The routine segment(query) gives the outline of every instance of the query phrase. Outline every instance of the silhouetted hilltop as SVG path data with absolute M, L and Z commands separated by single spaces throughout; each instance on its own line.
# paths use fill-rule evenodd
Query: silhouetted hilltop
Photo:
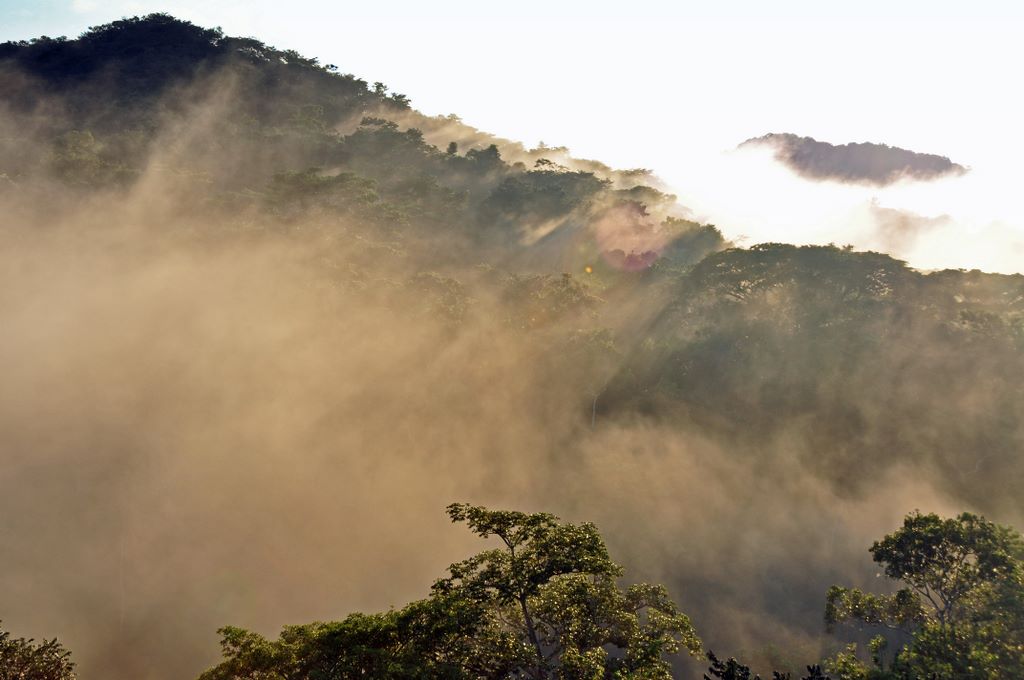
M 220 29 L 205 29 L 162 13 L 141 17 L 128 18 L 91 28 L 76 39 L 41 37 L 30 41 L 10 42 L 0 45 L 0 61 L 5 62 L 5 75 L 11 78 L 12 72 L 31 78 L 31 83 L 8 83 L 7 98 L 29 106 L 33 97 L 57 95 L 68 99 L 69 124 L 91 123 L 90 116 L 98 116 L 110 126 L 122 125 L 147 112 L 172 87 L 190 84 L 196 77 L 227 67 L 250 88 L 259 88 L 260 96 L 242 102 L 249 113 L 258 113 L 268 123 L 277 107 L 262 108 L 258 99 L 274 100 L 288 97 L 301 88 L 309 104 L 323 105 L 325 120 L 336 123 L 358 106 L 371 102 L 388 104 L 397 109 L 407 108 L 408 102 L 402 96 L 370 91 L 365 81 L 336 73 L 333 67 L 320 67 L 316 59 L 306 58 L 292 50 L 277 50 L 255 39 L 225 36 Z
M 251 38 L 235 38 L 160 14 L 94 27 L 75 40 L 44 38 L 0 45 L 0 76 L 5 102 L 21 125 L 39 131 L 31 141 L 3 135 L 4 152 L 0 171 L 13 181 L 50 172 L 75 186 L 129 186 L 169 144 L 175 147 L 173 163 L 178 172 L 204 176 L 206 196 L 229 202 L 264 191 L 278 210 L 290 210 L 297 193 L 322 195 L 367 180 L 356 204 L 346 207 L 402 231 L 423 233 L 443 223 L 448 232 L 462 230 L 475 248 L 524 246 L 543 268 L 562 257 L 535 246 L 556 231 L 576 233 L 610 213 L 632 212 L 630 235 L 599 244 L 653 262 L 669 240 L 685 236 L 704 249 L 676 254 L 691 262 L 722 243 L 721 236 L 695 238 L 698 232 L 712 229 L 678 219 L 685 214 L 672 197 L 647 184 L 655 182 L 647 171 L 616 171 L 598 162 L 573 159 L 563 147 L 531 149 L 481 133 L 453 117 L 426 117 L 412 110 L 406 97 L 319 63 L 290 50 L 278 50 Z M 52 149 L 48 155 L 31 152 L 40 143 Z M 599 256 L 589 247 L 583 260 Z
M 873 184 L 883 186 L 902 180 L 928 180 L 965 173 L 967 169 L 943 156 L 921 153 L 877 143 L 852 143 L 837 145 L 789 133 L 770 133 L 744 142 L 739 146 L 767 146 L 773 148 L 777 159 L 802 176 L 809 179 Z

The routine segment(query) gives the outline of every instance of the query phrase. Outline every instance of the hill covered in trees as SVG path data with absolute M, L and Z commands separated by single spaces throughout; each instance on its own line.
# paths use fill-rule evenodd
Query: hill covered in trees
M 966 508 L 1021 525 L 1024 277 L 955 270 L 921 273 L 882 253 L 771 243 L 739 249 L 692 215 L 648 170 L 616 170 L 556 147 L 529 148 L 476 130 L 457 119 L 419 114 L 406 97 L 299 54 L 157 14 L 95 27 L 76 39 L 44 38 L 0 45 L 0 305 L 7 329 L 0 343 L 0 446 L 12 454 L 0 487 L 5 515 L 18 518 L 1 536 L 8 577 L 0 592 L 11 629 L 58 636 L 74 650 L 84 677 L 194 677 L 216 660 L 210 632 L 227 622 L 265 631 L 294 622 L 334 619 L 354 610 L 383 611 L 419 598 L 452 555 L 475 549 L 452 539 L 435 511 L 455 498 L 596 521 L 630 573 L 668 589 L 643 591 L 672 619 L 677 601 L 710 649 L 740 652 L 756 667 L 793 670 L 842 650 L 822 629 L 823 594 L 837 582 L 863 588 L 875 575 L 862 550 L 914 507 L 951 514 Z M 421 625 L 440 599 L 326 628 L 300 629 L 299 645 L 320 645 L 321 635 L 383 635 Z M 596 584 L 609 608 L 631 597 L 602 579 L 618 573 L 602 560 Z M 240 634 L 237 641 L 284 654 L 280 645 Z M 847 599 L 846 619 L 879 612 Z

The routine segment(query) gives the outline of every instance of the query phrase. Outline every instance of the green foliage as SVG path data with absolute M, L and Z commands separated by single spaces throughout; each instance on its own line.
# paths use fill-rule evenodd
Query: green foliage
M 571 211 L 584 206 L 597 194 L 608 187 L 609 183 L 588 172 L 567 172 L 547 170 L 536 170 L 509 176 L 497 186 L 484 204 L 482 215 L 483 220 L 499 225 L 523 219 L 534 220 L 547 220 L 567 216 Z M 497 156 L 487 157 L 482 152 L 478 155 L 466 155 L 479 163 L 497 163 Z
M 828 672 L 837 680 L 868 680 L 871 676 L 872 670 L 857 657 L 857 644 L 850 644 L 842 651 L 838 652 L 832 657 L 826 660 L 824 664 Z
M 380 614 L 353 614 L 342 621 L 286 627 L 277 640 L 270 641 L 254 633 L 233 627 L 221 629 L 223 662 L 202 675 L 202 680 L 326 680 L 356 678 L 529 678 L 559 680 L 588 680 L 604 678 L 671 678 L 668 657 L 684 650 L 697 655 L 701 644 L 688 618 L 678 610 L 662 586 L 639 584 L 622 590 L 614 582 L 623 570 L 611 561 L 602 539 L 594 526 L 563 523 L 550 514 L 490 510 L 477 506 L 454 504 L 447 509 L 452 521 L 463 522 L 481 538 L 498 537 L 500 546 L 452 565 L 449 576 L 436 582 L 429 598 Z
M 284 172 L 274 175 L 267 189 L 267 200 L 274 209 L 282 212 L 305 211 L 315 207 L 340 213 L 359 213 L 364 208 L 377 202 L 379 198 L 375 190 L 375 182 L 350 173 L 342 173 L 335 175 L 323 175 L 320 168 L 310 168 L 303 171 Z
M 503 293 L 503 299 L 513 313 L 509 320 L 512 325 L 521 328 L 541 328 L 560 320 L 581 318 L 592 314 L 601 301 L 589 288 L 586 284 L 569 274 L 565 273 L 560 276 L 546 275 L 512 275 L 508 280 Z
M 454 588 L 493 595 L 500 604 L 519 603 L 536 594 L 541 586 L 557 576 L 580 573 L 618 577 L 621 570 L 611 562 L 603 542 L 595 527 L 590 524 L 579 525 L 562 524 L 552 515 L 545 513 L 528 514 L 515 511 L 494 511 L 483 507 L 452 503 L 447 509 L 452 522 L 463 522 L 481 538 L 498 537 L 504 547 L 486 551 L 450 567 L 451 577 L 438 582 L 436 588 L 444 592 Z
M 888 643 L 884 636 L 879 635 L 872 638 L 868 645 L 871 655 L 871 665 L 867 664 L 859 658 L 856 644 L 851 644 L 824 662 L 825 669 L 837 680 L 910 680 L 915 677 L 910 669 L 897 654 L 887 665 L 884 653 Z M 924 680 L 930 680 L 930 676 L 924 676 Z
M 833 585 L 827 593 L 825 619 L 830 632 L 837 623 L 855 620 L 870 626 L 882 626 L 898 630 L 910 630 L 926 619 L 926 612 L 919 597 L 911 589 L 901 589 L 891 595 L 880 595 L 865 593 L 858 589 L 848 589 Z
M 74 665 L 70 658 L 71 654 L 56 639 L 37 643 L 33 639 L 13 638 L 8 631 L 0 629 L 0 680 L 75 680 Z
M 707 658 L 710 663 L 708 671 L 704 676 L 704 680 L 712 680 L 712 678 L 717 678 L 723 680 L 752 680 L 752 675 L 750 668 L 742 664 L 735 659 L 730 657 L 727 661 L 721 661 L 710 650 L 707 654 Z M 755 680 L 757 680 L 758 676 L 753 676 Z
M 872 545 L 873 559 L 884 566 L 886 575 L 909 586 L 890 596 L 876 596 L 834 587 L 829 591 L 826 618 L 829 624 L 850 620 L 892 627 L 911 627 L 911 641 L 897 652 L 889 669 L 883 663 L 884 640 L 876 637 L 871 646 L 875 669 L 858 668 L 853 647 L 830 663 L 851 678 L 901 678 L 942 680 L 1021 677 L 1024 672 L 1024 556 L 1020 534 L 967 512 L 953 518 L 942 518 L 934 514 L 909 514 L 900 529 Z
M 477 171 L 484 174 L 494 170 L 499 170 L 503 168 L 504 163 L 497 145 L 492 144 L 483 149 L 471 149 L 465 154 L 466 159 L 472 163 Z
M 851 257 L 847 251 L 834 247 L 816 247 L 769 243 L 757 245 L 745 250 L 729 250 L 712 256 L 701 262 L 689 278 L 689 282 L 718 297 L 737 302 L 749 302 L 772 291 L 793 287 L 806 296 L 825 298 L 834 303 L 876 303 L 891 299 L 908 287 L 913 277 L 903 262 L 879 253 L 864 253 Z
M 943 519 L 934 514 L 913 513 L 907 517 L 902 528 L 875 543 L 870 550 L 876 562 L 883 564 L 888 577 L 908 583 L 931 607 L 935 618 L 940 624 L 962 622 L 978 604 L 977 597 L 988 597 L 990 588 L 1021 576 L 1019 568 L 1020 537 L 978 516 L 966 512 L 955 518 Z
M 404 181 L 435 173 L 444 156 L 440 151 L 425 142 L 421 132 L 415 129 L 401 130 L 393 121 L 367 116 L 358 128 L 344 139 L 344 149 L 349 158 L 348 163 L 355 171 L 377 179 L 387 186 L 394 186 Z
M 410 278 L 407 283 L 407 288 L 416 299 L 421 312 L 432 317 L 441 317 L 455 323 L 462 322 L 472 302 L 464 285 L 457 280 L 434 272 L 421 272 Z
M 711 253 L 691 268 L 672 269 L 670 258 L 655 266 L 646 295 L 663 294 L 664 310 L 646 331 L 652 351 L 632 351 L 625 358 L 621 381 L 612 384 L 604 401 L 606 408 L 677 414 L 737 446 L 763 450 L 763 442 L 782 437 L 799 439 L 803 465 L 840 493 L 856 493 L 871 481 L 862 470 L 884 471 L 897 460 L 939 466 L 950 489 L 982 507 L 993 497 L 1015 493 L 1009 479 L 1023 468 L 1017 452 L 1024 437 L 1024 424 L 1015 414 L 1024 404 L 1018 383 L 1009 376 L 1024 368 L 1014 325 L 1018 312 L 1014 302 L 1022 277 L 987 276 L 962 272 L 923 274 L 884 254 L 855 252 L 836 247 L 770 244 Z M 961 323 L 965 308 L 999 317 L 1004 324 L 986 323 L 984 332 Z M 928 352 L 907 351 L 925 345 Z
M 463 592 L 493 605 L 500 625 L 528 645 L 530 652 L 522 670 L 528 677 L 575 678 L 616 677 L 633 673 L 645 677 L 670 677 L 666 657 L 685 649 L 696 655 L 701 644 L 688 618 L 678 611 L 662 586 L 635 585 L 622 592 L 614 582 L 623 570 L 611 561 L 603 542 L 594 525 L 561 524 L 551 515 L 489 510 L 478 506 L 454 504 L 447 509 L 452 520 L 465 522 L 480 537 L 498 536 L 502 546 L 451 566 L 451 577 L 438 582 L 434 589 L 442 593 Z M 621 650 L 620 654 L 608 654 L 608 647 Z
M 464 678 L 501 670 L 486 664 L 494 659 L 494 651 L 485 647 L 487 641 L 479 640 L 480 610 L 473 602 L 449 597 L 435 597 L 381 614 L 352 614 L 342 621 L 285 627 L 278 640 L 269 641 L 255 633 L 232 627 L 221 628 L 221 646 L 225 661 L 202 675 L 202 680 L 256 679 L 277 680 L 371 678 L 375 679 Z
M 102 145 L 91 132 L 72 130 L 58 137 L 53 143 L 48 166 L 58 178 L 70 185 L 88 188 L 95 188 L 116 183 L 123 183 L 134 176 L 133 172 L 109 156 Z
M 707 658 L 710 664 L 707 673 L 703 675 L 704 680 L 760 680 L 760 676 L 753 674 L 750 668 L 731 657 L 724 662 L 712 653 L 708 651 Z M 832 680 L 829 676 L 825 675 L 821 667 L 817 665 L 806 666 L 808 675 L 800 680 Z M 791 680 L 791 674 L 772 671 L 772 680 Z

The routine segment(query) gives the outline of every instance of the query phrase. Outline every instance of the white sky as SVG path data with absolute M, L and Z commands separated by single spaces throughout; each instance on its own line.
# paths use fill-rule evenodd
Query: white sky
M 1024 3 L 932 0 L 658 2 L 441 0 L 343 1 L 201 1 L 0 0 L 0 40 L 79 34 L 85 27 L 128 15 L 162 11 L 236 35 L 251 35 L 280 48 L 290 48 L 410 96 L 415 107 L 429 114 L 455 113 L 476 127 L 532 145 L 541 140 L 618 167 L 652 167 L 702 217 L 713 220 L 731 236 L 746 235 L 752 240 L 835 242 L 877 247 L 863 221 L 869 201 L 930 216 L 950 214 L 956 226 L 925 234 L 900 254 L 921 267 L 954 266 L 1012 271 L 1024 270 L 1024 213 L 1017 205 L 1024 145 L 1024 95 L 1020 84 L 1024 53 Z M 964 179 L 878 190 L 807 183 L 753 156 L 721 153 L 765 132 L 792 132 L 831 142 L 874 141 L 947 156 L 973 169 Z

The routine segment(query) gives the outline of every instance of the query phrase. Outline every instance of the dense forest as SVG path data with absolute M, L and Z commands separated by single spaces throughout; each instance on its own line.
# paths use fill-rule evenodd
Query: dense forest
M 451 116 L 425 116 L 405 97 L 302 55 L 158 14 L 95 27 L 75 39 L 45 37 L 0 45 L 0 282 L 0 444 L 6 459 L 0 482 L 3 626 L 42 643 L 0 632 L 0 678 L 175 678 L 233 679 L 424 678 L 552 678 L 769 677 L 897 680 L 1017 678 L 1024 674 L 1024 548 L 1021 543 L 1024 424 L 1024 277 L 959 270 L 921 272 L 887 255 L 844 246 L 736 245 L 692 214 L 646 169 L 616 170 L 544 144 L 534 148 L 486 134 Z

